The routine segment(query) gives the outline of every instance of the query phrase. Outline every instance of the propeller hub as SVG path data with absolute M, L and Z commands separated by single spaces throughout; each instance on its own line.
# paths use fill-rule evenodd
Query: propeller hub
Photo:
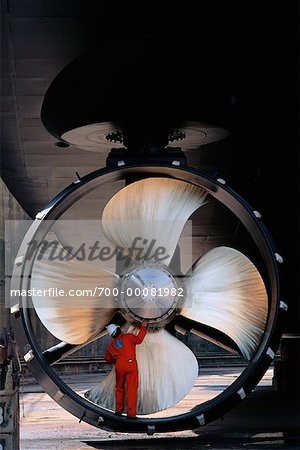
M 133 323 L 137 321 L 145 320 L 158 326 L 165 326 L 175 315 L 181 298 L 183 301 L 183 289 L 178 283 L 176 279 L 167 268 L 157 263 L 146 262 L 130 270 L 121 276 L 120 293 L 121 307 L 121 311 L 123 315 L 129 322 Z

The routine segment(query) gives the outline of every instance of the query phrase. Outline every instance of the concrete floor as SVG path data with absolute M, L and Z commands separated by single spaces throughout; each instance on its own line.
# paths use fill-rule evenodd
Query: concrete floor
M 299 406 L 298 402 L 291 403 L 278 397 L 272 390 L 272 368 L 266 374 L 255 391 L 236 408 L 224 416 L 223 420 L 218 420 L 201 428 L 199 434 L 192 431 L 185 431 L 173 433 L 157 434 L 151 437 L 144 434 L 119 433 L 103 431 L 78 420 L 59 406 L 33 381 L 23 380 L 21 399 L 21 424 L 21 450 L 77 449 L 108 449 L 112 450 L 127 449 L 204 449 L 266 449 L 279 450 L 283 449 L 296 450 L 300 449 L 297 440 L 299 420 Z M 163 414 L 172 415 L 180 413 L 194 405 L 211 398 L 219 393 L 239 375 L 240 369 L 236 368 L 204 369 L 199 377 L 192 391 L 183 401 Z M 98 374 L 68 376 L 63 379 L 80 395 L 100 380 Z

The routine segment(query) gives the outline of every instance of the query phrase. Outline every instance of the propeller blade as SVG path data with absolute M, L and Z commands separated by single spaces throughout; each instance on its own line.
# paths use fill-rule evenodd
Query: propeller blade
M 34 263 L 31 278 L 31 291 L 35 290 L 37 295 L 32 295 L 32 301 L 35 309 L 41 321 L 51 334 L 68 344 L 80 345 L 89 342 L 98 337 L 115 312 L 115 307 L 112 289 L 118 282 L 118 276 L 103 269 L 99 262 L 89 263 L 73 258 L 71 254 L 67 255 L 64 248 L 55 240 L 56 254 L 60 254 L 61 258 L 53 258 L 53 247 L 47 247 L 41 259 L 36 259 Z M 38 294 L 39 289 L 43 295 Z
M 192 213 L 204 204 L 207 195 L 206 191 L 195 185 L 176 179 L 156 178 L 147 178 L 133 183 L 125 187 L 112 197 L 103 210 L 102 219 L 102 229 L 108 239 L 117 246 L 127 250 L 133 259 L 138 260 L 142 258 L 149 259 L 154 257 L 157 261 L 158 257 L 167 265 L 171 260 L 175 250 L 181 233 L 188 219 Z M 164 252 L 159 254 L 159 248 L 164 249 Z
M 196 264 L 191 276 L 186 279 L 186 301 L 180 314 L 184 317 L 211 327 L 227 335 L 236 343 L 244 357 L 249 360 L 259 344 L 264 332 L 268 310 L 268 299 L 266 289 L 260 274 L 254 265 L 245 255 L 234 249 L 222 246 L 214 248 L 201 257 Z
M 138 414 L 151 414 L 165 409 L 170 407 L 181 400 L 189 393 L 193 386 L 198 375 L 198 364 L 196 358 L 190 349 L 184 344 L 165 330 L 163 329 L 156 332 L 148 332 L 142 343 L 136 347 L 136 355 L 138 364 L 139 376 L 139 380 L 137 410 Z M 115 404 L 115 370 L 113 369 L 109 375 L 98 385 L 93 388 L 85 394 L 86 398 L 95 403 L 110 410 L 114 410 Z M 130 328 L 131 332 L 136 333 L 138 329 Z

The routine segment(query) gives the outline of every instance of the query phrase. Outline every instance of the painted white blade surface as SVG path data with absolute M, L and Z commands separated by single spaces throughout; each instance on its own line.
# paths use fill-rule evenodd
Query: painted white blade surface
M 72 344 L 82 344 L 95 338 L 104 328 L 115 312 L 112 289 L 118 283 L 118 276 L 110 272 L 104 270 L 99 262 L 90 263 L 73 259 L 69 260 L 51 259 L 52 246 L 44 252 L 42 259 L 36 259 L 33 266 L 31 281 L 31 289 L 41 290 L 44 295 L 32 296 L 33 305 L 40 319 L 46 328 L 56 337 L 62 341 Z M 60 244 L 57 249 L 65 250 Z M 101 292 L 101 288 L 109 288 L 105 291 Z
M 169 264 L 175 250 L 181 233 L 188 219 L 194 211 L 204 204 L 207 193 L 198 186 L 176 179 L 158 177 L 144 179 L 133 183 L 127 186 L 114 195 L 104 208 L 102 216 L 102 229 L 107 238 L 115 245 L 127 250 L 133 249 L 135 241 L 140 250 L 132 250 L 133 259 L 138 259 L 142 257 L 149 259 L 153 257 L 157 260 L 158 248 L 165 249 L 164 255 L 160 254 L 160 258 L 165 257 L 163 263 Z
M 228 335 L 238 346 L 246 359 L 250 359 L 260 342 L 265 328 L 268 310 L 268 299 L 266 289 L 261 276 L 255 266 L 245 255 L 234 249 L 221 246 L 208 251 L 197 263 L 192 274 L 186 281 L 186 300 L 180 315 L 219 330 Z

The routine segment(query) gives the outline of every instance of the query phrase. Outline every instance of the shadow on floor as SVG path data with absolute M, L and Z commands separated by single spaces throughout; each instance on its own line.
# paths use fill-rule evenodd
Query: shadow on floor
M 118 450 L 122 449 L 131 450 L 137 449 L 142 450 L 181 450 L 185 449 L 194 450 L 206 449 L 210 450 L 225 449 L 239 450 L 243 449 L 256 450 L 299 450 L 299 436 L 283 437 L 281 433 L 269 433 L 262 436 L 255 435 L 247 437 L 238 436 L 232 432 L 232 435 L 207 435 L 203 437 L 198 436 L 185 438 L 181 437 L 162 438 L 122 439 L 107 441 L 82 441 L 86 444 L 95 449 L 101 449 Z

